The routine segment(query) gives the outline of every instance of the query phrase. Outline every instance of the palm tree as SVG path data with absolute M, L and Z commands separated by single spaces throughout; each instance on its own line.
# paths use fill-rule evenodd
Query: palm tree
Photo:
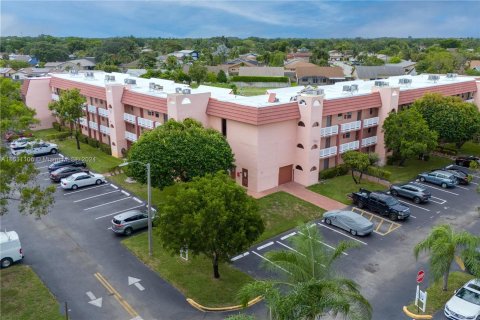
M 417 261 L 420 252 L 425 251 L 429 252 L 429 258 L 430 270 L 433 276 L 434 280 L 439 280 L 443 275 L 443 291 L 447 291 L 448 287 L 448 279 L 451 265 L 454 260 L 456 255 L 460 253 L 468 258 L 471 253 L 473 248 L 479 243 L 480 238 L 473 235 L 465 231 L 459 232 L 454 231 L 450 225 L 439 225 L 434 227 L 430 234 L 422 241 L 417 244 L 414 248 L 414 254 Z
M 245 304 L 255 296 L 263 296 L 270 310 L 270 318 L 278 320 L 297 319 L 316 319 L 328 313 L 334 315 L 341 314 L 347 319 L 370 319 L 372 310 L 368 301 L 360 294 L 358 285 L 352 280 L 338 276 L 334 272 L 333 263 L 348 249 L 355 245 L 350 242 L 341 242 L 335 250 L 328 249 L 322 242 L 322 238 L 317 229 L 305 226 L 300 229 L 299 235 L 292 240 L 292 250 L 273 251 L 267 254 L 267 259 L 273 262 L 264 266 L 280 275 L 281 280 L 273 280 L 255 281 L 244 286 L 239 293 L 240 300 Z

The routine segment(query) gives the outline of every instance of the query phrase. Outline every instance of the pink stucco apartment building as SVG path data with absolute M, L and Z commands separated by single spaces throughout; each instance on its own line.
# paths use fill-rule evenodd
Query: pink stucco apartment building
M 122 157 L 132 144 L 145 132 L 163 124 L 168 119 L 182 120 L 193 117 L 205 126 L 216 129 L 225 136 L 234 152 L 236 161 L 235 177 L 238 183 L 255 192 L 260 192 L 290 181 L 294 181 L 306 186 L 318 183 L 318 172 L 341 163 L 341 154 L 349 150 L 378 153 L 384 163 L 386 154 L 381 127 L 388 114 L 408 105 L 429 91 L 451 96 L 456 96 L 480 106 L 480 79 L 453 75 L 439 75 L 400 76 L 378 81 L 361 81 L 343 82 L 318 88 L 292 87 L 269 90 L 263 95 L 247 97 L 232 94 L 230 89 L 202 86 L 192 90 L 186 85 L 167 80 L 133 78 L 121 73 L 86 72 L 85 74 L 52 74 L 48 77 L 27 79 L 23 82 L 22 93 L 27 105 L 35 109 L 41 122 L 39 128 L 49 128 L 55 120 L 48 108 L 48 102 L 58 99 L 62 90 L 77 88 L 86 97 L 85 114 L 81 121 L 83 133 L 111 146 L 113 156 Z

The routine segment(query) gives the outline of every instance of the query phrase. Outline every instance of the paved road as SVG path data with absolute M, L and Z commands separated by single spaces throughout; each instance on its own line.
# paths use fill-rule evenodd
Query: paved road
M 40 219 L 19 215 L 15 206 L 11 205 L 9 214 L 0 218 L 0 229 L 17 230 L 20 237 L 25 255 L 24 264 L 30 264 L 61 304 L 67 301 L 70 309 L 70 318 L 75 320 L 86 319 L 90 320 L 135 319 L 223 319 L 226 314 L 204 313 L 200 312 L 189 305 L 182 294 L 148 268 L 119 243 L 123 239 L 109 231 L 111 217 L 118 212 L 145 205 L 141 200 L 110 184 L 104 184 L 75 191 L 68 191 L 58 188 L 55 195 L 56 203 L 51 213 Z M 41 185 L 49 185 L 47 170 L 48 162 L 43 158 L 36 164 L 41 172 L 37 179 Z M 142 280 L 136 285 L 128 285 L 128 276 Z M 261 304 L 253 308 L 248 312 L 258 312 L 264 308 Z M 93 301 L 99 303 L 98 298 L 102 298 L 101 308 L 89 302 Z
M 377 232 L 367 237 L 353 237 L 348 233 L 326 225 L 321 221 L 316 221 L 317 226 L 324 237 L 325 245 L 335 247 L 340 240 L 346 240 L 355 241 L 360 247 L 349 251 L 347 256 L 342 257 L 338 264 L 337 269 L 340 273 L 357 281 L 362 286 L 362 292 L 370 301 L 374 310 L 374 319 L 383 320 L 408 319 L 401 310 L 403 306 L 409 304 L 414 298 L 416 287 L 416 274 L 420 268 L 426 270 L 427 276 L 424 283 L 428 283 L 428 265 L 425 254 L 417 262 L 414 258 L 412 252 L 414 245 L 424 238 L 435 224 L 445 223 L 453 225 L 458 230 L 466 229 L 475 234 L 480 234 L 480 219 L 476 208 L 480 205 L 480 196 L 474 191 L 480 181 L 480 177 L 475 177 L 474 182 L 469 186 L 458 186 L 457 188 L 445 190 L 434 185 L 424 184 L 432 193 L 433 197 L 430 203 L 417 205 L 406 199 L 397 198 L 411 207 L 412 216 L 408 221 L 392 224 L 388 219 L 372 218 L 375 222 Z M 291 230 L 251 248 L 246 254 L 235 257 L 233 262 L 235 266 L 257 278 L 273 276 L 272 271 L 267 271 L 261 265 L 266 265 L 273 269 L 277 268 L 266 260 L 265 253 L 271 250 L 278 249 L 289 250 L 290 245 L 289 240 L 294 237 L 295 230 Z M 434 318 L 442 319 L 441 315 Z

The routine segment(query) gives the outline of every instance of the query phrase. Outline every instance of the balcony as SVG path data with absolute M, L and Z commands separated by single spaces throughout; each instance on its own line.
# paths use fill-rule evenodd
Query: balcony
M 322 137 L 326 137 L 338 134 L 338 125 L 334 125 L 329 127 L 321 128 L 321 131 L 320 136 Z
M 356 150 L 359 149 L 359 140 L 343 144 L 340 145 L 340 153 L 344 153 L 344 152 L 352 150 Z
M 99 130 L 98 123 L 97 123 L 93 121 L 89 121 L 89 128 L 97 131 Z
M 108 116 L 109 114 L 107 109 L 103 108 L 98 108 L 98 113 L 100 116 L 108 118 Z
M 136 124 L 136 116 L 131 114 L 125 113 L 124 114 L 124 120 L 127 122 L 134 124 Z
M 373 145 L 377 143 L 377 136 L 374 136 L 370 137 L 362 139 L 362 147 L 365 147 Z
M 359 120 L 360 121 L 348 122 L 350 123 L 341 124 L 341 132 L 343 133 L 352 131 L 357 130 L 359 130 L 361 127 L 361 123 L 363 123 Z
M 100 131 L 101 133 L 109 135 L 109 127 L 102 125 L 100 125 Z
M 85 118 L 79 118 L 79 121 L 82 126 L 88 126 L 87 123 L 87 119 Z
M 87 110 L 88 108 L 88 112 L 95 114 L 97 113 L 97 107 L 96 107 L 92 105 L 88 105 Z
M 363 120 L 363 127 L 366 128 L 374 126 L 377 126 L 379 122 L 379 117 L 373 117 L 375 118 L 371 118 Z
M 138 125 L 145 128 L 152 129 L 154 128 L 154 122 L 151 120 L 139 117 L 137 118 L 138 124 Z
M 155 122 L 155 128 L 160 126 L 163 124 L 159 122 Z
M 327 158 L 333 156 L 335 156 L 337 153 L 337 146 L 333 146 L 333 147 L 326 148 L 324 149 L 320 149 L 320 158 Z
M 51 99 L 55 101 L 59 101 L 59 95 L 54 93 L 51 94 Z
M 130 141 L 135 142 L 137 141 L 137 135 L 133 133 L 126 131 L 125 134 L 125 139 Z

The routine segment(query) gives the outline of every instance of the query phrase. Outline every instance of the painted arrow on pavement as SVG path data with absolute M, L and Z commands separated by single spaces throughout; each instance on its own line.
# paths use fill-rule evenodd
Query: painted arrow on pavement
M 102 302 L 103 298 L 101 297 L 97 299 L 93 293 L 89 291 L 85 294 L 89 297 L 90 301 L 88 303 L 98 307 L 101 308 L 102 306 Z
M 139 282 L 142 280 L 137 278 L 131 277 L 129 275 L 128 280 L 128 284 L 129 286 L 133 284 L 134 285 L 141 291 L 145 290 L 145 289 Z

